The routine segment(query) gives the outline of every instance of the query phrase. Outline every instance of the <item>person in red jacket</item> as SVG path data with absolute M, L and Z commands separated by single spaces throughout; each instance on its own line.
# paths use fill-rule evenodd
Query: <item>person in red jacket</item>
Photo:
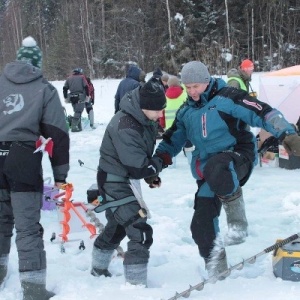
M 94 129 L 96 128 L 94 124 L 94 112 L 93 110 L 95 91 L 93 83 L 91 81 L 90 77 L 86 77 L 87 85 L 88 83 L 89 95 L 89 100 L 85 102 L 85 108 L 88 115 L 88 117 L 90 122 L 90 126 L 93 130 Z

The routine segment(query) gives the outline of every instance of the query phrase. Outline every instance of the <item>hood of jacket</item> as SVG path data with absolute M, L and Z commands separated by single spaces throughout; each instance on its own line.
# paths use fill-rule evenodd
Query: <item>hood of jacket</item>
M 42 72 L 40 68 L 35 67 L 27 62 L 21 61 L 16 61 L 7 64 L 4 69 L 3 74 L 8 80 L 12 82 L 17 84 L 26 83 L 33 81 L 40 77 L 42 77 Z
M 131 65 L 128 69 L 126 77 L 128 77 L 132 78 L 137 81 L 139 82 L 140 80 L 140 76 L 139 78 L 141 71 L 138 67 L 137 67 L 133 65 Z
M 228 78 L 235 77 L 241 78 L 242 80 L 246 82 L 251 80 L 251 76 L 247 75 L 245 72 L 240 69 L 237 69 L 233 68 L 228 71 L 227 76 Z
M 183 88 L 179 86 L 171 86 L 167 88 L 166 93 L 166 97 L 170 99 L 177 99 L 183 92 Z
M 139 91 L 141 87 L 137 87 L 137 88 L 129 92 L 121 99 L 120 104 L 120 109 L 124 112 L 128 113 L 129 114 L 141 124 L 144 125 L 150 125 L 154 122 L 147 118 L 140 107 L 140 100 Z

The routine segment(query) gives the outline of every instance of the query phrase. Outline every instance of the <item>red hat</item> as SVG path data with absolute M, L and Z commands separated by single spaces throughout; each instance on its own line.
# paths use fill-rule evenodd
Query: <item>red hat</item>
M 252 61 L 248 59 L 246 59 L 242 61 L 240 67 L 241 70 L 254 70 L 254 65 Z

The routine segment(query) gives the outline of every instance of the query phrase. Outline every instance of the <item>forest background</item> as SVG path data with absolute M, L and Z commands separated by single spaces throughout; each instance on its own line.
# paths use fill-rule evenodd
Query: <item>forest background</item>
M 178 74 L 183 64 L 191 60 L 200 60 L 206 64 L 213 75 L 226 74 L 227 70 L 238 65 L 242 59 L 249 58 L 255 62 L 255 71 L 269 71 L 300 64 L 300 0 L 294 0 L 171 0 L 0 0 L 0 70 L 9 62 L 14 60 L 23 38 L 30 35 L 36 39 L 43 52 L 43 68 L 45 76 L 50 80 L 64 80 L 76 66 L 83 68 L 86 75 L 92 78 L 120 78 L 125 76 L 125 65 L 129 63 L 136 64 L 147 73 L 158 67 L 171 74 Z

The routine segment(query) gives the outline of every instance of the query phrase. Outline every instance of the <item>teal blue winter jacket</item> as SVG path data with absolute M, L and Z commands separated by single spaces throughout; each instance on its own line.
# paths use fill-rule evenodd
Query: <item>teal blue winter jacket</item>
M 194 177 L 198 180 L 203 179 L 203 169 L 208 159 L 216 154 L 227 151 L 234 151 L 248 159 L 252 162 L 253 166 L 257 163 L 257 146 L 255 137 L 247 128 L 247 124 L 253 127 L 260 127 L 271 133 L 276 137 L 282 139 L 288 134 L 296 133 L 293 126 L 286 120 L 280 112 L 267 104 L 252 97 L 245 91 L 231 87 L 227 87 L 225 81 L 219 78 L 212 78 L 209 85 L 205 92 L 201 95 L 201 99 L 196 102 L 190 96 L 177 113 L 176 118 L 172 126 L 166 133 L 163 140 L 158 146 L 156 152 L 167 152 L 173 157 L 179 153 L 187 140 L 190 140 L 195 147 L 191 165 L 191 170 Z

